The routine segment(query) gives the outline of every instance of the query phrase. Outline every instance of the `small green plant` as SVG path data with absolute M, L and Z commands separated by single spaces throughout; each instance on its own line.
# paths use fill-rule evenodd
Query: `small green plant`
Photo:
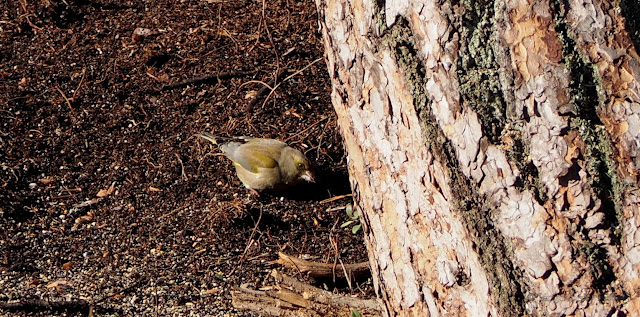
M 360 229 L 362 225 L 359 221 L 359 215 L 358 211 L 353 208 L 352 204 L 348 204 L 345 208 L 347 215 L 350 220 L 347 221 L 342 224 L 341 223 L 341 228 L 344 228 L 353 224 L 354 224 L 351 230 L 353 234 L 357 233 Z
M 351 317 L 363 317 L 362 313 L 357 310 L 353 309 L 351 311 Z

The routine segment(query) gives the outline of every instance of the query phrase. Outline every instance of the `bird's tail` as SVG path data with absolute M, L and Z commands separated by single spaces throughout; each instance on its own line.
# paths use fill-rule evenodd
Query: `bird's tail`
M 218 140 L 221 140 L 221 138 L 210 133 L 204 132 L 196 134 L 196 136 L 208 141 L 212 142 L 212 143 L 217 145 L 218 144 Z
M 245 142 L 253 138 L 251 137 L 242 136 L 234 137 L 225 137 L 214 135 L 210 133 L 206 132 L 202 132 L 195 135 L 203 139 L 211 142 L 214 144 L 219 145 L 218 141 L 229 142 L 234 141 L 238 141 Z

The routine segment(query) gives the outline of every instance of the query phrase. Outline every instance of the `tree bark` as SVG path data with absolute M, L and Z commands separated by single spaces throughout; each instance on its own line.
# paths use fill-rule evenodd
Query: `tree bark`
M 332 84 L 332 97 L 346 147 L 354 198 L 362 216 L 376 288 L 385 303 L 388 315 L 438 316 L 547 316 L 637 316 L 640 311 L 640 192 L 638 188 L 640 173 L 640 59 L 633 44 L 637 23 L 624 20 L 635 6 L 626 0 L 623 6 L 603 0 L 508 0 L 504 1 L 398 0 L 316 0 Z

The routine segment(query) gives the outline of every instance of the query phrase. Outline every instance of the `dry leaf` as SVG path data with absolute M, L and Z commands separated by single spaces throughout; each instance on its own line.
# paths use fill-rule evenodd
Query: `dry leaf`
M 302 118 L 302 115 L 298 114 L 295 110 L 294 108 L 291 108 L 286 111 L 286 112 L 298 118 Z
M 58 281 L 51 282 L 45 286 L 48 288 L 53 288 L 60 289 L 64 287 L 69 287 L 73 284 L 69 281 L 65 280 L 56 280 Z
M 156 187 L 150 186 L 149 189 L 150 191 L 157 192 L 162 191 L 161 189 Z
M 94 213 L 90 211 L 85 215 L 77 218 L 75 221 L 76 224 L 81 224 L 88 223 L 93 221 L 95 217 L 94 218 Z
M 218 290 L 214 288 L 215 289 L 209 289 L 204 291 L 203 293 L 206 295 L 213 295 L 218 294 L 219 291 Z
M 614 125 L 614 136 L 617 137 L 626 133 L 629 129 L 629 124 L 627 121 L 623 120 L 622 121 L 617 124 L 619 125 Z
M 93 198 L 93 199 L 85 201 L 84 202 L 73 205 L 72 209 L 73 208 L 75 208 L 76 209 L 86 207 L 94 204 L 100 201 L 102 199 L 97 198 Z
M 143 36 L 141 37 L 152 35 L 152 30 L 148 28 L 145 28 L 139 27 L 135 29 L 134 30 L 133 34 L 139 36 Z
M 34 279 L 30 281 L 29 285 L 32 286 L 36 286 L 42 283 L 42 280 L 38 278 L 34 278 Z
M 254 98 L 257 94 L 257 91 L 255 90 L 249 90 L 251 91 L 247 91 L 247 93 L 245 95 L 244 99 L 250 99 Z
M 47 185 L 52 183 L 56 180 L 49 178 L 43 178 L 39 180 L 41 183 Z
M 114 181 L 108 189 L 102 189 L 98 192 L 96 196 L 99 197 L 105 197 L 109 196 L 114 193 L 115 189 L 115 183 Z

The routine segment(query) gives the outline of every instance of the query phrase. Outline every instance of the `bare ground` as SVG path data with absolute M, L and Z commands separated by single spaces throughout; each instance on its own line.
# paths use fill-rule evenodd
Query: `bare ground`
M 23 303 L 15 310 L 0 310 L 0 315 L 88 315 L 90 306 L 95 316 L 212 316 L 249 314 L 234 311 L 230 303 L 230 287 L 242 284 L 257 288 L 266 283 L 278 251 L 331 263 L 340 259 L 347 264 L 367 259 L 361 235 L 339 226 L 349 219 L 341 208 L 351 201 L 349 197 L 326 202 L 321 200 L 350 193 L 344 153 L 329 96 L 329 84 L 313 1 L 98 1 L 0 0 L 0 303 Z M 316 164 L 319 183 L 302 186 L 284 195 L 249 196 L 236 177 L 229 162 L 213 146 L 193 137 L 201 130 L 225 136 L 242 135 L 279 138 L 304 151 Z M 351 290 L 341 283 L 336 287 L 329 281 L 312 281 L 298 274 L 299 278 L 339 292 L 356 296 L 370 295 L 370 281 L 362 281 Z M 257 91 L 274 79 L 279 72 L 283 73 L 273 93 L 258 97 L 255 106 L 249 106 Z M 163 90 L 164 86 L 205 75 L 228 73 L 221 77 Z

